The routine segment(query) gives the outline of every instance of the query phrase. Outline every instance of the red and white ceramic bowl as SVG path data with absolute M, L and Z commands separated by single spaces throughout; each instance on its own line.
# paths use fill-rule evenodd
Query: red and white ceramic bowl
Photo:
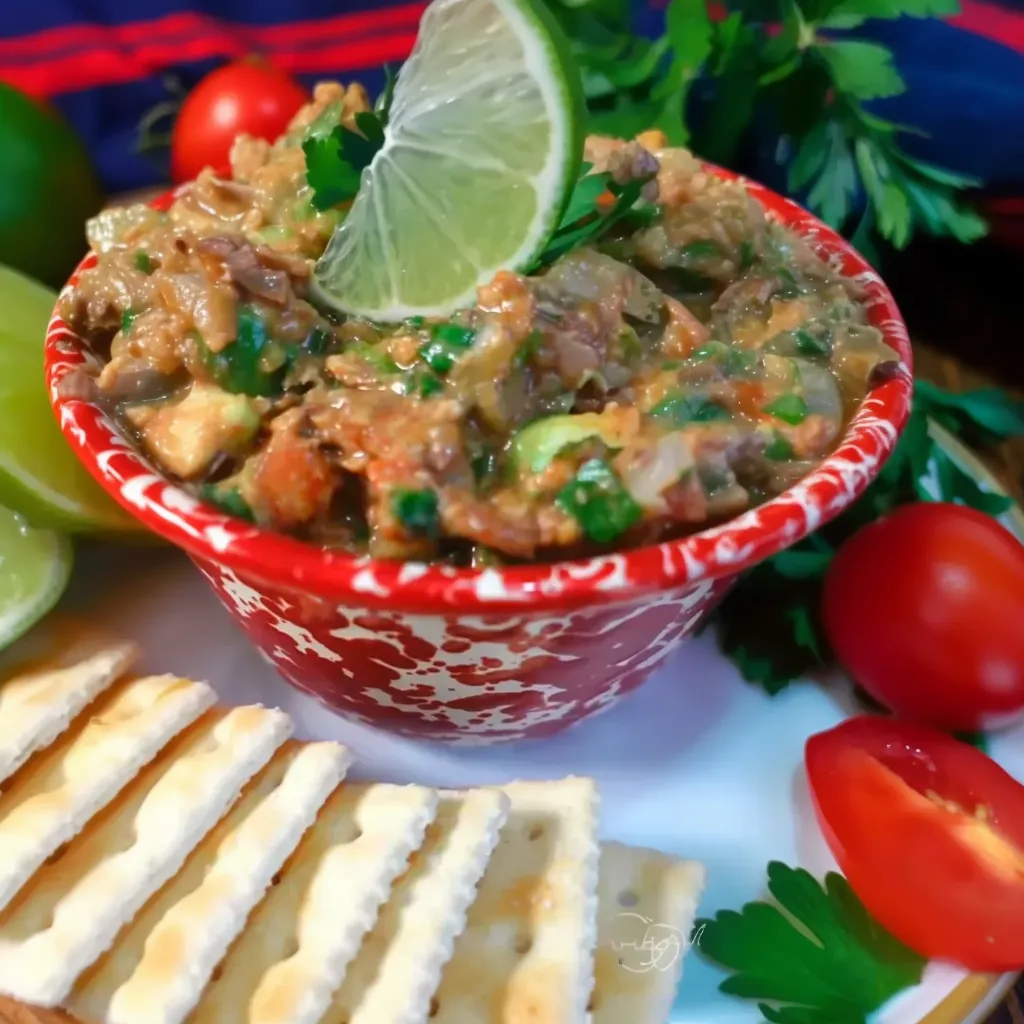
M 48 328 L 44 359 L 50 398 L 62 430 L 84 465 L 117 501 L 152 530 L 187 552 L 245 632 L 290 684 L 318 698 L 333 711 L 392 732 L 423 739 L 481 744 L 551 735 L 614 704 L 634 690 L 701 625 L 741 572 L 802 538 L 848 506 L 873 479 L 892 450 L 908 415 L 912 388 L 910 339 L 891 294 L 869 265 L 835 233 L 795 204 L 750 182 L 749 189 L 775 217 L 809 240 L 816 250 L 865 287 L 870 318 L 903 359 L 903 371 L 871 393 L 858 410 L 837 450 L 815 471 L 777 498 L 711 530 L 656 546 L 574 562 L 477 571 L 383 561 L 331 553 L 224 515 L 168 482 L 128 441 L 120 427 L 95 405 L 59 394 L 60 380 L 93 358 L 86 344 L 56 314 Z M 95 260 L 90 254 L 69 281 Z

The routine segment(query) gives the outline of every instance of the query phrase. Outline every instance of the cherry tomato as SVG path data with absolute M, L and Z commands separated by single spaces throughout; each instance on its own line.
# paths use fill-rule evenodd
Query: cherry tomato
M 825 579 L 822 612 L 826 635 L 838 659 L 865 690 L 899 716 L 949 731 L 982 729 L 1004 723 L 1024 709 L 1024 546 L 997 521 L 973 509 L 951 504 L 921 503 L 904 507 L 859 531 L 839 551 Z
M 876 716 L 860 716 L 807 740 L 805 762 L 819 824 L 843 873 L 868 910 L 885 927 L 921 955 L 956 962 L 974 971 L 1010 971 L 1024 967 L 1024 787 L 978 749 L 931 729 Z
M 307 92 L 290 77 L 258 59 L 247 59 L 221 67 L 203 78 L 184 100 L 173 128 L 171 146 L 171 168 L 174 181 L 180 183 L 195 178 L 204 167 L 211 166 L 220 174 L 227 174 L 230 168 L 229 152 L 237 136 L 244 133 L 272 141 L 283 133 L 292 117 L 309 99 Z

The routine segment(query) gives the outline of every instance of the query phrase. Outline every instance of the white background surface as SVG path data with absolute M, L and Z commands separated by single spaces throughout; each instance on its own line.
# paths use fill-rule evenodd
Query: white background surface
M 561 736 L 545 741 L 467 750 L 428 745 L 381 735 L 333 716 L 314 701 L 286 686 L 244 637 L 191 564 L 181 554 L 157 548 L 82 550 L 72 586 L 61 607 L 143 644 L 146 671 L 176 673 L 210 681 L 226 704 L 261 703 L 283 707 L 294 716 L 300 737 L 340 739 L 354 751 L 360 776 L 456 787 L 518 778 L 593 775 L 601 786 L 603 837 L 657 848 L 706 863 L 709 883 L 700 910 L 704 916 L 760 896 L 767 864 L 773 858 L 819 871 L 832 864 L 811 815 L 802 766 L 803 743 L 808 736 L 839 722 L 849 701 L 843 689 L 801 682 L 773 699 L 743 682 L 709 635 L 693 640 L 645 686 L 619 706 Z M 761 1019 L 755 1007 L 716 992 L 722 975 L 695 956 L 689 956 L 672 1024 L 753 1024 Z M 964 974 L 936 964 L 919 988 L 879 1014 L 879 1024 L 912 1024 L 943 998 Z M 1018 778 L 1024 779 L 1024 726 L 994 738 L 991 753 Z

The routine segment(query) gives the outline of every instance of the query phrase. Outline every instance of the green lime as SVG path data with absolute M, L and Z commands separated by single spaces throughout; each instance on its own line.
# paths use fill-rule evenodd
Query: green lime
M 110 532 L 143 528 L 113 502 L 83 468 L 62 435 L 49 404 L 43 373 L 43 345 L 47 326 L 57 297 L 52 291 L 7 267 L 0 266 L 0 406 L 4 414 L 0 419 L 0 500 L 26 517 L 33 525 L 76 532 Z
M 60 288 L 86 250 L 85 223 L 102 206 L 102 194 L 87 151 L 69 124 L 55 111 L 40 104 L 7 84 L 0 84 L 0 261 L 52 286 Z
M 0 650 L 14 641 L 45 615 L 54 605 L 66 588 L 73 563 L 73 549 L 69 538 L 55 532 L 32 528 L 22 517 L 0 505 L 0 619 Z
M 393 322 L 414 315 L 443 315 L 473 301 L 476 286 L 487 281 L 501 268 L 526 268 L 541 251 L 556 227 L 580 170 L 585 110 L 579 74 L 566 39 L 541 0 L 434 0 L 423 17 L 416 46 L 398 76 L 384 144 L 362 176 L 359 192 L 345 220 L 339 225 L 315 271 L 316 290 L 321 300 L 343 311 Z

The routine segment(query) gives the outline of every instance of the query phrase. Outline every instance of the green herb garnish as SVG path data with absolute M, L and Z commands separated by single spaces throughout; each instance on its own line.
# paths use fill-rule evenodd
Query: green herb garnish
M 129 309 L 122 312 L 121 323 L 121 333 L 126 336 L 130 333 L 134 322 L 139 314 L 133 310 Z
M 796 348 L 800 355 L 813 357 L 830 355 L 831 348 L 828 342 L 818 337 L 806 329 L 802 328 L 795 331 Z
M 133 255 L 133 265 L 141 272 L 148 275 L 152 273 L 155 268 L 153 261 L 147 252 L 141 249 L 135 251 Z
M 694 395 L 677 394 L 668 396 L 655 406 L 651 411 L 652 416 L 670 421 L 674 426 L 682 426 L 688 423 L 730 419 L 730 412 L 718 404 L 706 398 Z
M 420 490 L 398 489 L 391 494 L 390 504 L 392 512 L 409 533 L 417 536 L 436 537 L 441 529 L 438 512 L 438 497 L 434 491 L 427 489 Z
M 999 441 L 1024 434 L 1021 404 L 995 388 L 952 394 L 924 381 L 916 382 L 912 413 L 894 453 L 861 498 L 838 517 L 792 547 L 752 568 L 726 597 L 715 616 L 722 650 L 735 661 L 744 678 L 773 694 L 785 689 L 793 680 L 829 664 L 832 658 L 819 619 L 822 581 L 835 552 L 855 531 L 904 504 L 922 500 L 959 502 L 997 516 L 1013 504 L 1010 498 L 982 490 L 971 475 L 960 468 L 930 436 L 928 424 L 932 418 L 965 437 L 975 435 Z
M 613 469 L 604 460 L 595 458 L 587 461 L 579 468 L 574 479 L 563 487 L 556 499 L 558 506 L 577 520 L 588 538 L 600 544 L 610 543 L 634 526 L 642 517 L 642 510 L 630 495 Z
M 774 461 L 785 461 L 791 459 L 794 453 L 792 446 L 781 434 L 776 431 L 771 441 L 766 445 L 764 453 L 767 458 Z
M 806 402 L 801 396 L 794 393 L 790 393 L 779 397 L 763 408 L 766 413 L 791 425 L 798 425 L 806 419 L 809 410 Z
M 386 85 L 374 112 L 359 112 L 354 119 L 356 131 L 338 123 L 329 133 L 310 131 L 301 145 L 306 159 L 307 181 L 313 191 L 312 204 L 317 210 L 326 210 L 352 200 L 358 192 L 362 172 L 371 162 L 384 143 L 384 130 L 388 122 L 394 82 L 390 69 L 386 67 Z
M 761 901 L 749 902 L 739 911 L 721 911 L 712 919 L 697 921 L 693 940 L 700 955 L 729 969 L 732 973 L 719 987 L 724 993 L 758 1001 L 759 1013 L 772 1024 L 866 1024 L 873 1013 L 898 993 L 919 983 L 927 961 L 883 929 L 871 916 L 840 874 L 829 872 L 822 884 L 809 873 L 774 861 L 768 865 L 768 889 L 777 904 Z
M 225 391 L 252 396 L 267 396 L 280 393 L 291 352 L 287 347 L 271 338 L 265 319 L 257 309 L 250 305 L 240 305 L 237 314 L 237 334 L 235 339 L 219 352 L 212 352 L 200 338 L 199 344 L 205 366 L 214 382 Z

